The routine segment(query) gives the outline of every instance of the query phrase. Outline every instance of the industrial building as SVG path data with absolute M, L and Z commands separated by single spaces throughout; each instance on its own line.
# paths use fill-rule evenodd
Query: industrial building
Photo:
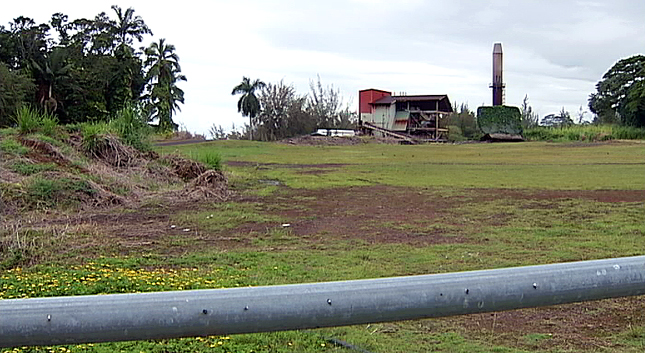
M 401 138 L 405 137 L 409 138 L 436 140 L 445 139 L 448 130 L 440 127 L 440 120 L 454 111 L 447 95 L 403 95 L 393 96 L 391 92 L 375 89 L 367 89 L 359 91 L 359 123 L 365 133 L 387 135 Z

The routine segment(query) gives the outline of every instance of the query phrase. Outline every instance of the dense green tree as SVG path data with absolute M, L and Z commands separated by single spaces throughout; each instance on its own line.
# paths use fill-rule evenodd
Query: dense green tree
M 41 61 L 48 51 L 48 32 L 50 28 L 47 24 L 36 25 L 33 19 L 21 16 L 16 18 L 10 23 L 11 35 L 13 37 L 12 50 L 14 50 L 13 56 L 7 63 L 13 69 L 30 69 L 32 63 Z
M 178 125 L 174 123 L 172 117 L 175 111 L 180 108 L 178 103 L 184 103 L 184 92 L 177 85 L 177 81 L 186 81 L 186 77 L 182 75 L 179 63 L 179 58 L 175 51 L 175 46 L 171 44 L 167 44 L 164 39 L 160 39 L 159 42 L 152 43 L 145 51 L 146 57 L 145 65 L 148 69 L 146 76 L 148 93 L 145 97 L 147 104 L 147 109 L 150 115 L 150 119 L 154 120 L 158 119 L 160 130 L 176 130 Z
M 645 78 L 645 56 L 641 55 L 636 55 L 619 61 L 606 72 L 596 86 L 596 92 L 591 94 L 589 100 L 589 108 L 597 117 L 596 121 L 602 123 L 611 123 L 618 122 L 625 125 L 644 126 L 645 122 L 638 117 L 645 115 L 645 112 L 641 112 L 638 101 L 640 94 L 638 93 L 640 85 Z
M 277 140 L 297 135 L 309 133 L 315 129 L 316 123 L 312 116 L 306 112 L 306 98 L 297 94 L 295 88 L 291 85 L 286 85 L 281 81 L 276 84 L 267 84 L 261 91 L 259 97 L 259 101 L 261 105 L 261 110 L 254 122 L 257 140 L 270 141 Z
M 645 127 L 645 80 L 640 80 L 632 85 L 628 91 L 626 99 L 624 100 L 619 108 L 621 120 L 625 125 L 640 127 Z
M 575 124 L 571 117 L 569 112 L 563 107 L 558 114 L 551 114 L 547 115 L 541 120 L 540 125 L 548 127 L 560 127 L 558 128 L 569 126 Z
M 252 81 L 247 77 L 243 77 L 242 82 L 233 88 L 232 95 L 243 94 L 238 101 L 238 112 L 241 112 L 244 117 L 249 117 L 250 129 L 249 139 L 253 140 L 253 124 L 254 120 L 261 110 L 261 106 L 255 92 L 264 88 L 267 85 L 259 79 Z
M 186 79 L 179 71 L 179 66 L 171 64 L 171 70 L 159 69 L 164 65 L 164 59 L 159 63 L 148 62 L 150 71 L 146 77 L 141 53 L 134 50 L 133 44 L 142 40 L 144 35 L 152 33 L 141 17 L 135 15 L 134 9 L 123 10 L 118 6 L 112 6 L 113 11 L 109 15 L 103 12 L 90 19 L 83 18 L 72 20 L 62 12 L 54 13 L 48 23 L 38 25 L 32 18 L 21 16 L 16 18 L 6 27 L 0 25 L 0 60 L 12 73 L 27 76 L 36 84 L 35 94 L 26 94 L 23 98 L 24 102 L 53 112 L 64 123 L 107 119 L 126 106 L 144 99 L 154 107 L 150 111 L 154 118 L 162 118 L 161 123 L 173 127 L 172 115 L 184 99 L 184 93 L 176 86 L 176 82 Z M 154 55 L 145 58 L 152 60 Z
M 457 104 L 456 101 L 453 106 L 453 112 L 444 119 L 444 121 L 440 121 L 441 125 L 452 129 L 456 126 L 462 136 L 467 139 L 478 139 L 481 137 L 481 133 L 478 127 L 475 113 L 469 109 L 468 103 Z M 451 135 L 460 135 L 454 132 L 451 132 Z
M 11 124 L 13 116 L 17 108 L 21 106 L 28 96 L 35 90 L 35 86 L 29 77 L 18 73 L 9 69 L 6 64 L 0 62 L 0 127 L 5 127 Z

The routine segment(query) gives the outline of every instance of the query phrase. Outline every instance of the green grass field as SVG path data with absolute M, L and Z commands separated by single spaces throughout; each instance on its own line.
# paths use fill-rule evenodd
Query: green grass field
M 147 246 L 133 248 L 114 241 L 117 236 L 95 225 L 90 233 L 86 228 L 70 229 L 62 236 L 56 232 L 23 232 L 16 235 L 41 246 L 33 266 L 14 267 L 0 274 L 0 298 L 116 293 L 264 285 L 369 278 L 460 271 L 645 254 L 645 143 L 621 142 L 587 144 L 533 143 L 400 146 L 372 144 L 352 146 L 300 146 L 240 141 L 218 142 L 160 148 L 160 153 L 178 152 L 196 158 L 205 153 L 218 153 L 237 196 L 228 202 L 200 205 L 198 210 L 147 209 L 136 212 L 168 216 L 167 223 L 194 230 L 186 233 L 170 233 L 147 240 Z M 287 332 L 50 347 L 22 347 L 2 352 L 297 352 L 350 351 L 327 340 L 334 336 L 371 352 L 521 352 L 530 351 L 553 352 L 640 352 L 645 346 L 644 308 L 638 298 L 496 314 Z M 618 323 L 610 328 L 593 326 L 602 320 Z M 293 223 L 292 228 L 282 229 L 280 223 Z

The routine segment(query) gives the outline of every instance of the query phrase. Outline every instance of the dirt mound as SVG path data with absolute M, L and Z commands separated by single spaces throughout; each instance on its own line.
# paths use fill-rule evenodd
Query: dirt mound
M 196 178 L 202 174 L 207 170 L 204 165 L 198 162 L 191 160 L 185 158 L 179 155 L 174 154 L 161 157 L 162 160 L 169 163 L 172 167 L 177 175 L 186 181 Z
M 44 209 L 70 208 L 75 209 L 103 208 L 121 205 L 134 209 L 154 198 L 173 204 L 190 200 L 225 200 L 229 195 L 227 176 L 218 171 L 209 170 L 202 164 L 178 155 L 160 156 L 155 152 L 143 152 L 124 144 L 115 136 L 101 135 L 89 142 L 74 134 L 66 141 L 44 141 L 35 136 L 26 137 L 15 135 L 0 138 L 14 141 L 3 143 L 14 149 L 4 154 L 0 162 L 0 204 L 3 214 L 19 216 L 24 211 Z
M 68 166 L 72 165 L 71 160 L 62 154 L 59 149 L 55 147 L 50 143 L 38 140 L 20 138 L 19 140 L 22 145 L 29 147 L 33 149 L 31 156 L 43 162 L 52 161 L 59 165 L 64 166 Z
M 85 148 L 86 152 L 95 158 L 115 167 L 130 167 L 142 164 L 143 157 L 141 152 L 130 146 L 122 144 L 117 137 L 110 135 L 105 135 L 95 139 L 91 146 Z
M 184 189 L 185 194 L 192 199 L 199 199 L 203 198 L 214 199 L 220 201 L 225 201 L 230 196 L 230 192 L 228 188 L 228 180 L 221 171 L 209 170 L 200 175 L 189 183 Z

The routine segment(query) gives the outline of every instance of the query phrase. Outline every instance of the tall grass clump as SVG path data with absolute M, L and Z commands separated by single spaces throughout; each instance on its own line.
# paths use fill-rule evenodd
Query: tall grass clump
M 220 154 L 216 152 L 212 151 L 206 151 L 198 155 L 196 159 L 210 169 L 218 171 L 222 171 L 222 159 Z
M 149 139 L 152 133 L 152 129 L 146 121 L 140 107 L 133 105 L 128 105 L 118 112 L 116 114 L 114 118 L 109 123 L 111 128 L 118 136 L 123 143 L 131 146 L 141 151 L 149 151 L 152 149 L 151 144 Z
M 59 132 L 59 120 L 53 113 L 47 112 L 43 112 L 26 105 L 22 105 L 16 112 L 14 118 L 18 128 L 18 132 L 21 134 L 28 134 L 38 132 L 42 133 L 44 135 L 52 138 L 58 136 Z
M 41 114 L 40 125 L 40 130 L 43 135 L 50 137 L 55 137 L 58 133 L 59 122 L 58 118 L 51 113 L 46 112 L 46 113 Z
M 625 126 L 605 125 L 576 125 L 565 127 L 537 127 L 524 130 L 524 137 L 529 140 L 538 141 L 603 141 L 619 139 L 645 139 L 645 129 Z
M 42 122 L 42 118 L 38 111 L 26 105 L 22 105 L 21 107 L 16 110 L 15 117 L 16 124 L 17 124 L 19 133 L 23 134 L 27 134 L 35 132 L 41 127 Z
M 94 152 L 100 147 L 102 142 L 105 138 L 105 136 L 111 133 L 110 127 L 107 123 L 103 122 L 97 122 L 93 123 L 85 123 L 81 125 L 80 129 L 82 140 L 81 144 L 82 144 L 83 149 L 89 152 Z

